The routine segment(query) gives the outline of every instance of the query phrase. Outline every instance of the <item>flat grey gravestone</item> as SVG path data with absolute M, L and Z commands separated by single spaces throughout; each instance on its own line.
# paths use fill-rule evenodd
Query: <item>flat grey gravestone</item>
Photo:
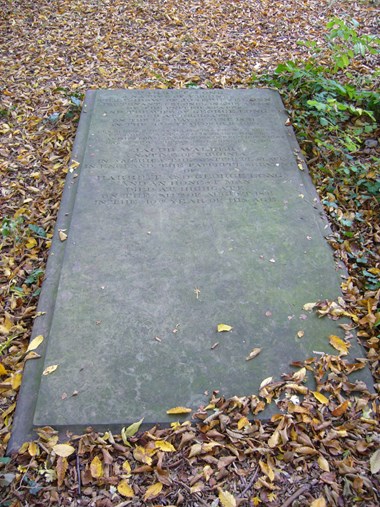
M 345 337 L 339 323 L 303 310 L 304 303 L 338 299 L 344 270 L 337 267 L 325 237 L 330 232 L 294 136 L 278 93 L 267 89 L 244 90 L 103 90 L 87 92 L 73 153 L 39 307 L 45 314 L 37 318 L 32 337 L 42 334 L 45 340 L 37 351 L 43 356 L 27 363 L 16 414 L 11 445 L 15 447 L 30 436 L 32 427 L 49 425 L 62 430 L 83 431 L 88 426 L 115 431 L 144 417 L 144 424 L 166 424 L 179 418 L 165 413 L 171 407 L 182 406 L 194 409 L 206 402 L 214 389 L 227 396 L 256 394 L 262 379 L 291 371 L 290 362 L 309 358 L 319 352 L 337 353 L 329 344 L 329 334 Z M 363 351 L 353 337 L 350 357 L 363 357 Z M 260 355 L 249 361 L 245 359 L 253 348 L 262 348 Z M 220 323 L 233 327 L 229 332 L 216 332 Z M 43 376 L 45 368 L 58 364 L 54 372 Z

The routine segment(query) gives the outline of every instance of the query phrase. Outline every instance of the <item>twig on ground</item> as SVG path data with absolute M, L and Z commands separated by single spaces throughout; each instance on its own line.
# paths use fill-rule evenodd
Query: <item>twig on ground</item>
M 239 496 L 239 498 L 242 498 L 249 489 L 250 489 L 254 482 L 256 478 L 258 471 L 259 467 L 256 467 L 256 469 L 247 485 L 246 486 Z
M 295 499 L 308 490 L 309 490 L 310 486 L 307 484 L 301 487 L 290 497 L 280 506 L 283 507 L 289 507 Z

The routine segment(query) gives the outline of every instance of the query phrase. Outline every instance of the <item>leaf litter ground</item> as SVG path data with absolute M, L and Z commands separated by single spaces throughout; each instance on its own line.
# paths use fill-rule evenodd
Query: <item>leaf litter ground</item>
M 101 88 L 180 88 L 193 86 L 219 88 L 251 86 L 251 73 L 264 74 L 290 58 L 308 58 L 308 48 L 296 44 L 298 40 L 313 39 L 323 45 L 326 22 L 333 16 L 356 18 L 365 33 L 375 32 L 377 11 L 375 3 L 315 0 L 276 2 L 266 0 L 144 1 L 49 1 L 29 2 L 0 0 L 1 45 L 0 104 L 0 201 L 2 221 L 1 242 L 0 302 L 2 310 L 0 325 L 0 406 L 2 410 L 0 428 L 0 505 L 90 505 L 98 507 L 137 505 L 232 506 L 268 505 L 273 506 L 378 505 L 380 500 L 379 468 L 380 462 L 377 398 L 363 385 L 352 385 L 346 375 L 362 364 L 348 365 L 343 357 L 345 345 L 332 339 L 342 356 L 318 356 L 299 364 L 278 383 L 264 382 L 260 392 L 248 397 L 225 400 L 214 393 L 208 408 L 201 408 L 190 424 L 174 423 L 172 428 L 138 432 L 138 423 L 124 430 L 122 435 L 98 434 L 89 429 L 85 435 L 71 435 L 62 443 L 52 428 L 41 428 L 38 440 L 26 444 L 12 459 L 5 456 L 25 358 L 36 353 L 28 347 L 46 260 L 85 90 Z M 376 380 L 378 376 L 379 340 L 377 333 L 379 290 L 368 290 L 355 267 L 347 261 L 347 250 L 336 240 L 335 251 L 346 262 L 350 276 L 343 288 L 345 298 L 338 302 L 320 302 L 313 310 L 326 317 L 338 318 L 344 311 L 353 315 L 358 334 L 365 340 L 368 360 Z M 373 213 L 361 232 L 375 270 L 380 234 L 377 214 Z M 276 399 L 283 411 L 268 422 L 252 421 L 251 416 Z M 325 181 L 315 171 L 314 179 L 323 199 L 327 195 Z M 341 224 L 334 210 L 327 207 L 338 238 Z M 313 393 L 304 386 L 305 376 L 314 377 L 317 388 Z M 351 209 L 343 188 L 340 204 L 344 212 Z M 371 72 L 371 62 L 362 62 L 361 73 Z M 309 167 L 313 173 L 313 160 L 309 156 Z

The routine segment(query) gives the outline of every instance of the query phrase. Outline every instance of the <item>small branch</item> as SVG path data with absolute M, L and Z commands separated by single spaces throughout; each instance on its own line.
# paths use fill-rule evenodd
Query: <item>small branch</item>
M 240 498 L 244 497 L 245 493 L 251 488 L 256 478 L 258 471 L 259 467 L 257 467 L 251 478 L 249 482 L 246 486 L 242 492 L 239 496 Z
M 80 455 L 76 454 L 76 468 L 77 472 L 78 488 L 78 495 L 81 496 L 81 482 L 80 467 L 79 456 Z
M 305 492 L 308 491 L 310 486 L 306 484 L 307 485 L 304 485 L 300 488 L 290 497 L 280 506 L 282 507 L 289 507 L 293 502 L 293 501 Z

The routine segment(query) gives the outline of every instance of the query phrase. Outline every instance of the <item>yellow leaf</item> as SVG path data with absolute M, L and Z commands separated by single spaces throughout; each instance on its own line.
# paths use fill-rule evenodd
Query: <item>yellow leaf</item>
M 28 352 L 37 349 L 44 339 L 43 335 L 38 335 L 30 342 L 26 352 Z
M 74 453 L 75 452 L 75 448 L 73 446 L 66 444 L 57 444 L 53 446 L 52 450 L 59 456 L 63 457 L 67 457 Z
M 321 403 L 324 404 L 328 404 L 329 402 L 328 397 L 327 399 L 324 395 L 317 391 L 313 391 L 312 393 L 317 400 Z
M 51 374 L 53 372 L 57 369 L 59 365 L 49 365 L 51 366 L 46 367 L 42 374 L 46 376 L 47 375 Z
M 136 446 L 133 452 L 133 455 L 136 460 L 151 466 L 152 460 L 151 455 L 153 454 L 154 450 L 150 449 L 145 449 L 144 447 L 140 446 Z
M 165 452 L 175 452 L 176 450 L 174 446 L 170 443 L 164 440 L 159 440 L 155 442 L 155 447 Z
M 220 490 L 218 496 L 221 503 L 223 507 L 235 507 L 238 505 L 237 504 L 236 500 L 232 494 L 227 491 Z
M 0 375 L 6 375 L 7 373 L 7 371 L 2 363 L 0 363 Z
M 330 472 L 330 469 L 328 461 L 323 456 L 319 456 L 318 460 L 318 464 L 321 469 L 326 472 Z
M 23 374 L 17 373 L 12 376 L 11 381 L 12 389 L 14 390 L 19 389 L 17 388 L 21 385 L 22 375 Z
M 248 361 L 254 358 L 259 355 L 262 349 L 260 348 L 254 348 L 249 354 L 246 358 L 247 362 Z
M 68 236 L 67 235 L 63 230 L 59 230 L 59 238 L 62 242 L 66 240 Z
M 304 336 L 304 332 L 305 331 L 301 330 L 297 332 L 297 336 L 298 338 L 302 338 Z
M 311 311 L 316 305 L 316 303 L 305 303 L 307 304 L 303 305 L 303 309 L 306 311 Z
M 134 497 L 134 492 L 133 490 L 126 480 L 123 480 L 118 484 L 117 489 L 118 491 L 122 496 L 130 498 Z
M 248 426 L 250 426 L 250 423 L 247 417 L 244 416 L 240 418 L 237 424 L 238 429 L 240 430 L 245 427 Z
M 217 332 L 228 332 L 232 330 L 233 329 L 232 326 L 225 324 L 218 324 L 217 327 Z
M 103 67 L 99 67 L 98 70 L 99 74 L 103 76 L 106 76 L 107 74 L 106 68 L 105 70 Z
M 145 502 L 159 495 L 162 490 L 163 486 L 162 483 L 158 482 L 148 487 L 148 488 L 145 493 L 143 499 Z
M 30 455 L 30 456 L 34 457 L 39 455 L 39 449 L 38 445 L 34 442 L 30 442 L 29 444 L 28 451 Z
M 268 441 L 268 444 L 270 448 L 275 448 L 278 444 L 280 440 L 280 434 L 278 430 L 276 429 Z
M 313 501 L 310 505 L 310 507 L 326 507 L 326 502 L 324 498 L 325 497 L 319 497 L 319 498 Z
M 257 496 L 256 496 L 252 498 L 252 502 L 254 506 L 255 507 L 256 507 L 261 503 L 262 503 L 261 499 Z
M 334 348 L 340 352 L 340 355 L 346 355 L 348 354 L 348 350 L 351 345 L 350 343 L 346 342 L 337 336 L 335 335 L 330 335 L 329 337 L 329 341 L 330 343 Z
M 123 470 L 129 474 L 131 473 L 131 468 L 130 463 L 126 460 L 123 464 L 122 466 Z
M 102 462 L 99 458 L 98 456 L 95 456 L 91 462 L 90 467 L 91 476 L 94 478 L 99 478 L 103 476 L 103 466 Z
M 37 245 L 37 242 L 35 238 L 31 237 L 29 238 L 28 239 L 28 240 L 26 244 L 26 248 L 31 249 Z
M 193 410 L 191 408 L 181 407 L 176 407 L 169 409 L 166 413 L 170 415 L 185 414 L 189 413 Z
M 271 482 L 273 482 L 275 476 L 274 472 L 270 466 L 266 463 L 260 460 L 259 463 L 259 465 L 263 473 L 268 477 Z

